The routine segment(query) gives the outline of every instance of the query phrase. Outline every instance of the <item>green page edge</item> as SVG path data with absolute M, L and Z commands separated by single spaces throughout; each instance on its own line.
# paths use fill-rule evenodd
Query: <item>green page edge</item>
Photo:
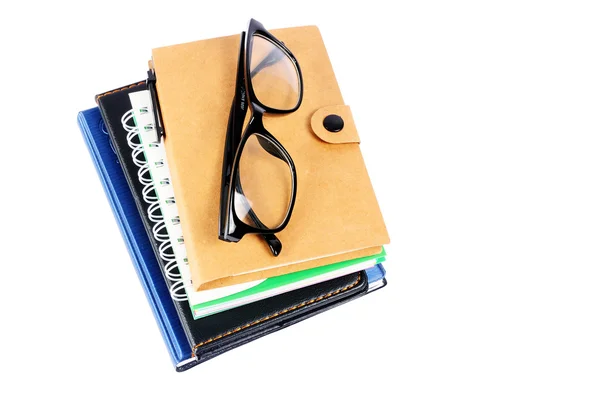
M 219 304 L 245 297 L 251 295 L 256 294 L 295 282 L 314 277 L 343 268 L 354 265 L 358 263 L 375 259 L 379 263 L 385 260 L 386 252 L 382 246 L 382 251 L 378 254 L 363 257 L 344 261 L 332 264 L 296 272 L 267 279 L 258 285 L 243 291 L 227 296 L 221 298 L 198 304 L 192 306 L 192 311 L 202 309 Z

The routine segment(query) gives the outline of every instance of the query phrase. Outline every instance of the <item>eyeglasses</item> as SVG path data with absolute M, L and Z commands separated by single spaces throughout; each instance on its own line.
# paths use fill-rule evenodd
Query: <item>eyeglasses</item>
M 223 160 L 219 222 L 219 239 L 230 242 L 238 242 L 245 234 L 260 234 L 268 245 L 273 255 L 278 256 L 282 249 L 282 244 L 274 234 L 284 229 L 289 222 L 296 198 L 297 178 L 293 160 L 281 143 L 263 125 L 264 114 L 284 114 L 291 113 L 298 109 L 302 101 L 303 85 L 300 68 L 296 59 L 286 46 L 267 31 L 258 21 L 251 18 L 247 32 L 242 32 L 241 37 L 235 93 L 229 117 Z M 252 110 L 247 127 L 242 129 L 248 108 Z

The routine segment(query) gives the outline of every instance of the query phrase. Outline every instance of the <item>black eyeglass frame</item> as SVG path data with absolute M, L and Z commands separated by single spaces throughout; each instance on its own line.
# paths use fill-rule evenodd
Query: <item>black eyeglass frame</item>
M 278 256 L 282 248 L 281 242 L 274 234 L 284 229 L 289 222 L 296 199 L 297 183 L 296 169 L 292 158 L 283 146 L 264 126 L 262 119 L 265 113 L 280 114 L 292 113 L 298 109 L 301 104 L 303 95 L 303 82 L 300 67 L 295 57 L 285 45 L 266 30 L 258 21 L 251 19 L 247 31 L 241 34 L 235 94 L 229 118 L 223 160 L 219 221 L 219 239 L 230 242 L 238 242 L 245 234 L 260 234 L 266 242 L 274 256 Z M 292 178 L 292 191 L 286 215 L 280 225 L 275 228 L 266 228 L 248 204 L 248 215 L 256 226 L 250 225 L 241 220 L 236 212 L 234 204 L 235 189 L 244 197 L 239 177 L 239 166 L 241 155 L 245 145 L 251 136 L 255 136 L 264 150 L 288 164 Z M 293 62 L 298 76 L 299 90 L 298 102 L 292 109 L 279 109 L 266 106 L 256 97 L 252 84 L 252 77 L 261 70 L 278 61 L 274 53 L 268 55 L 251 71 L 252 42 L 255 36 L 259 36 L 269 41 L 280 50 Z M 252 110 L 250 121 L 241 134 L 248 107 Z M 230 231 L 231 223 L 235 227 Z

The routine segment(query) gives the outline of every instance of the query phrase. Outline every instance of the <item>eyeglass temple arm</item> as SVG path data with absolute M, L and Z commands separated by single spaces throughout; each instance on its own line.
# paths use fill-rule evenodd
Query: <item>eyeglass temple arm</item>
M 245 36 L 245 32 L 242 32 L 240 42 L 240 49 L 234 97 L 230 111 L 227 129 L 223 158 L 220 205 L 219 222 L 219 238 L 224 240 L 228 227 L 227 222 L 228 218 L 229 198 L 230 187 L 232 171 L 235 154 L 241 139 L 241 131 L 247 110 L 245 104 L 240 97 L 240 92 L 244 93 L 245 100 L 245 84 L 243 64 Z

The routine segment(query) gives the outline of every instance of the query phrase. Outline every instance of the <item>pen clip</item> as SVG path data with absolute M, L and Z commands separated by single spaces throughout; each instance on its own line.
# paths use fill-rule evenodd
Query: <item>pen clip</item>
M 160 105 L 158 101 L 157 93 L 156 88 L 156 77 L 154 69 L 148 69 L 148 77 L 146 81 L 146 84 L 150 92 L 151 99 L 154 117 L 155 121 L 155 126 L 156 136 L 154 142 L 158 143 L 161 139 L 164 134 L 162 119 L 162 114 L 160 110 Z

